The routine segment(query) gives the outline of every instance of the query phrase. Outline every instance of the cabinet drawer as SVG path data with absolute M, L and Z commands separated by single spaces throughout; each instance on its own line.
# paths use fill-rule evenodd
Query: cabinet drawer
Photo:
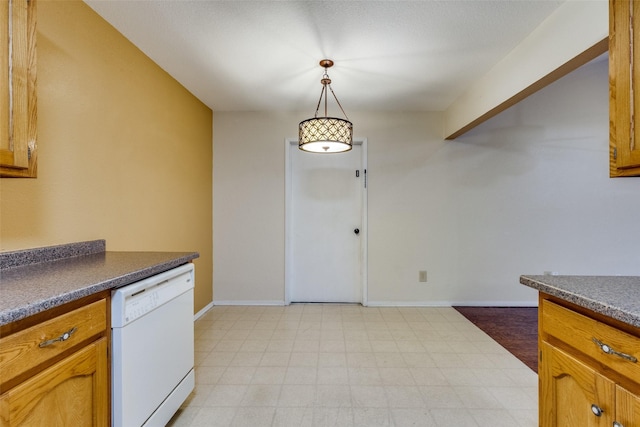
M 106 300 L 102 299 L 13 334 L 0 338 L 0 371 L 2 375 L 1 383 L 3 384 L 55 357 L 82 342 L 105 331 L 107 327 L 107 307 Z
M 630 359 L 640 359 L 640 338 L 556 304 L 544 299 L 542 309 L 542 332 L 557 338 L 574 348 L 598 361 L 603 365 L 629 378 L 640 378 L 640 361 Z

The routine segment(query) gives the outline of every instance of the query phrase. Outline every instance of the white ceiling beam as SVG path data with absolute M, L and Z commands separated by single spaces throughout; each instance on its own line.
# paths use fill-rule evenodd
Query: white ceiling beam
M 444 134 L 446 139 L 454 139 L 476 126 L 607 51 L 608 47 L 608 2 L 603 0 L 595 1 L 576 1 L 570 0 L 563 4 L 513 50 L 487 73 L 470 86 L 444 113 Z

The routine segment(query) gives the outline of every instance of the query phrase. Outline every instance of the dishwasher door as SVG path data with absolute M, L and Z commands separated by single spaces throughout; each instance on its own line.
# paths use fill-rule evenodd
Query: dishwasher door
M 194 348 L 193 293 L 194 276 L 192 263 L 177 268 L 134 284 L 115 290 L 112 299 L 112 421 L 114 426 L 164 426 L 194 388 Z

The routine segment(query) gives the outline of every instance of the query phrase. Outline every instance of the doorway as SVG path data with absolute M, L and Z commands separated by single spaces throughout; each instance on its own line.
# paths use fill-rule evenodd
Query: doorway
M 367 208 L 366 139 L 354 140 L 352 150 L 346 153 L 328 154 L 313 154 L 298 150 L 297 140 L 285 140 L 285 155 L 285 303 L 298 302 L 337 302 L 367 304 Z

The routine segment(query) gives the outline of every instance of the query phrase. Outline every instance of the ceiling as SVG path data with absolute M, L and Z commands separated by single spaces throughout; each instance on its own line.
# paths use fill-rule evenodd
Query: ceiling
M 318 64 L 323 57 L 335 60 L 335 66 L 329 70 L 333 88 L 347 114 L 351 111 L 443 111 L 475 80 L 485 73 L 516 46 L 564 1 L 549 0 L 432 0 L 330 1 L 308 0 L 293 1 L 191 0 L 85 0 L 87 4 L 108 21 L 153 60 L 214 111 L 307 111 L 313 115 L 320 93 L 323 70 Z M 335 104 L 329 103 L 329 113 L 339 113 Z

